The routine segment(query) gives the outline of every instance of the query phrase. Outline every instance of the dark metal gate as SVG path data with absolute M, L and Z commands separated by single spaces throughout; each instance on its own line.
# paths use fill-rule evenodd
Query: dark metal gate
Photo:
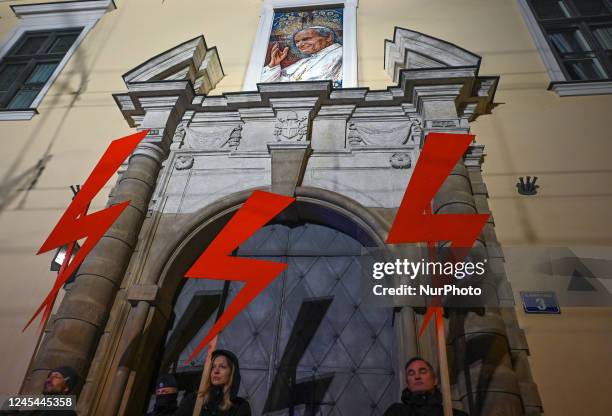
M 335 229 L 313 224 L 305 224 L 295 227 L 272 225 L 265 227 L 239 248 L 237 255 L 285 262 L 289 267 L 233 321 L 219 337 L 218 348 L 230 349 L 239 357 L 242 377 L 240 395 L 248 399 L 255 415 L 381 415 L 397 396 L 398 389 L 394 366 L 396 362 L 391 310 L 367 307 L 362 302 L 362 294 L 359 258 L 363 246 L 358 241 Z M 166 351 L 178 348 L 182 352 L 173 359 L 177 372 L 201 371 L 205 351 L 193 362 L 185 365 L 185 360 L 209 330 L 216 312 L 210 306 L 221 292 L 224 282 L 195 279 L 188 279 L 175 304 L 175 323 L 168 336 Z M 228 301 L 229 303 L 243 284 L 231 282 Z M 204 314 L 208 318 L 196 334 L 192 324 Z M 180 343 L 181 336 L 190 338 Z

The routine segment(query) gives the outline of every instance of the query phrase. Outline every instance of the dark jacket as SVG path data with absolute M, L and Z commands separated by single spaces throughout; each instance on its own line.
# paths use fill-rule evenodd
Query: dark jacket
M 200 416 L 251 416 L 251 411 L 249 403 L 244 399 L 236 396 L 232 401 L 232 406 L 228 409 L 224 411 L 223 410 L 211 408 L 208 404 L 204 404 L 200 413 Z M 179 408 L 174 414 L 174 416 L 192 416 L 197 397 L 196 393 L 191 393 L 183 399 Z
M 442 395 L 438 389 L 436 388 L 433 393 L 418 394 L 410 392 L 407 388 L 402 392 L 401 403 L 395 403 L 388 408 L 383 416 L 444 416 Z M 453 408 L 453 416 L 469 416 L 464 412 Z
M 153 410 L 146 415 L 148 416 L 173 416 L 178 409 L 177 400 L 177 394 L 166 394 L 157 396 Z
M 217 397 L 217 400 L 211 399 L 202 406 L 200 416 L 251 416 L 251 409 L 248 401 L 238 396 L 240 384 L 240 372 L 238 359 L 232 352 L 224 350 L 217 350 L 212 353 L 212 361 L 219 355 L 225 356 L 232 364 L 234 368 L 232 383 L 230 387 L 230 400 L 232 404 L 228 410 L 222 410 L 218 408 L 218 403 L 223 394 L 221 388 L 216 391 L 211 391 L 210 397 Z M 173 416 L 192 416 L 197 397 L 196 393 L 191 393 L 183 399 L 177 412 Z

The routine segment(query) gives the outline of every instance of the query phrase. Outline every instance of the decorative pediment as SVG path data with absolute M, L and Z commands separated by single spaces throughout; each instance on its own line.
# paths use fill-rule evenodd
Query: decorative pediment
M 414 31 L 398 27 L 395 28 L 393 41 L 385 39 L 385 68 L 390 77 L 396 82 L 399 80 L 399 70 L 406 69 L 446 68 L 453 67 L 479 67 L 481 57 L 455 45 L 445 41 Z
M 216 47 L 208 48 L 203 36 L 198 36 L 150 59 L 122 76 L 126 84 L 166 80 L 187 80 L 191 81 L 197 94 L 206 94 L 215 87 L 224 75 Z

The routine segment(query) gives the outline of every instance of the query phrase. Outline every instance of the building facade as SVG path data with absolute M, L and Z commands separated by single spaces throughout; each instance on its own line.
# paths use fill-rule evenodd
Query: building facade
M 82 414 L 140 414 L 147 405 L 157 373 L 177 371 L 186 384 L 202 370 L 202 354 L 189 364 L 184 361 L 212 324 L 224 284 L 183 279 L 185 272 L 254 189 L 296 197 L 294 205 L 238 249 L 237 256 L 279 259 L 290 266 L 220 337 L 219 344 L 237 352 L 244 373 L 241 394 L 247 397 L 256 413 L 382 414 L 403 389 L 403 363 L 416 353 L 436 362 L 434 333 L 416 336 L 424 316 L 410 308 L 380 310 L 362 302 L 356 259 L 364 247 L 382 247 L 428 132 L 475 133 L 476 139 L 433 200 L 435 213 L 494 213 L 476 243 L 485 249 L 488 262 L 504 267 L 503 245 L 607 246 L 609 242 L 611 196 L 602 187 L 609 181 L 607 113 L 610 105 L 606 34 L 610 16 L 607 2 L 594 2 L 588 11 L 570 1 L 560 9 L 533 1 L 474 2 L 372 2 L 242 1 L 238 7 L 218 2 L 97 1 L 20 3 L 2 5 L 3 70 L 8 80 L 2 98 L 2 136 L 8 138 L 1 213 L 3 263 L 7 269 L 4 331 L 10 339 L 2 351 L 13 382 L 1 387 L 9 391 L 37 392 L 50 367 L 72 364 L 85 379 L 77 407 Z M 610 405 L 605 397 L 612 365 L 605 350 L 612 335 L 608 308 L 567 308 L 557 316 L 529 316 L 518 307 L 459 313 L 446 318 L 453 404 L 473 414 L 574 414 L 584 407 L 602 416 Z M 69 184 L 82 183 L 111 139 L 146 129 L 150 132 L 91 207 L 92 211 L 130 199 L 130 205 L 88 256 L 52 316 L 36 352 L 36 331 L 18 332 L 52 284 L 48 255 L 33 256 L 69 202 Z M 289 80 L 293 65 L 319 65 L 298 54 L 273 83 L 262 83 L 262 66 L 272 67 L 274 36 L 283 15 L 314 8 L 333 11 L 335 38 L 343 53 L 338 80 Z M 516 194 L 517 176 L 539 175 L 542 189 L 532 198 Z M 564 18 L 581 27 L 581 33 L 565 36 Z M 579 386 L 570 375 L 581 370 L 589 382 Z M 299 27 L 320 27 L 322 17 L 310 11 L 312 22 Z M 240 286 L 233 283 L 228 287 L 231 300 Z M 298 334 L 294 328 L 310 328 L 311 335 Z M 508 286 L 499 297 L 513 299 Z M 576 356 L 574 348 L 579 341 L 584 351 Z M 515 291 L 522 288 L 508 276 Z

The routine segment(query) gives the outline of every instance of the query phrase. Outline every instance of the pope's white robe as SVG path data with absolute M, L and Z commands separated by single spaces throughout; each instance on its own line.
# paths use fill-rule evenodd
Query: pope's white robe
M 335 43 L 282 69 L 279 65 L 273 67 L 265 66 L 262 71 L 261 82 L 280 82 L 301 81 L 324 80 L 342 81 L 342 45 Z

